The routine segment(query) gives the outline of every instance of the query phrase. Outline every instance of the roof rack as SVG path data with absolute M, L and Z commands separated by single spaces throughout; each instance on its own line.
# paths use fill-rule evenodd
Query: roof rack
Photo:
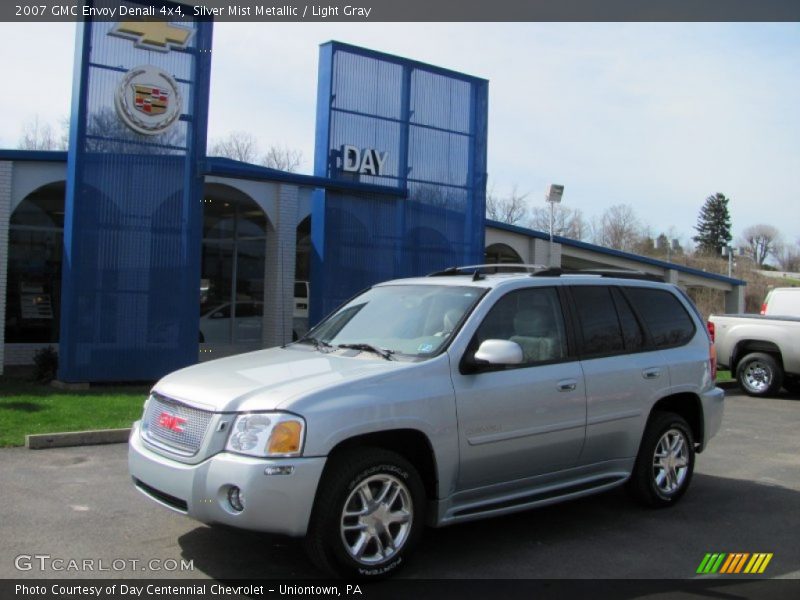
M 451 276 L 460 275 L 472 275 L 474 281 L 482 279 L 485 274 L 495 274 L 501 271 L 508 272 L 515 272 L 528 273 L 532 275 L 541 270 L 547 270 L 547 266 L 536 264 L 506 263 L 495 263 L 493 264 L 485 264 L 454 267 L 450 267 L 440 271 L 432 272 L 426 276 L 431 277 Z
M 553 277 L 566 275 L 571 276 L 583 276 L 606 277 L 625 279 L 643 280 L 659 282 L 664 282 L 665 280 L 663 276 L 647 273 L 642 271 L 625 269 L 574 269 L 548 268 L 530 274 L 536 277 L 545 276 L 549 276 Z

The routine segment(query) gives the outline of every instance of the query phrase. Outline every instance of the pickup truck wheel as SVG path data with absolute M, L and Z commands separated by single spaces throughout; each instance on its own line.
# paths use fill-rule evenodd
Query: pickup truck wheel
M 359 448 L 346 451 L 334 457 L 320 484 L 306 538 L 306 549 L 312 561 L 322 570 L 334 575 L 349 578 L 377 578 L 389 575 L 402 565 L 419 538 L 423 529 L 426 497 L 421 479 L 415 468 L 403 457 L 393 452 L 375 448 Z
M 629 484 L 629 490 L 638 501 L 647 506 L 658 508 L 674 505 L 687 490 L 692 477 L 695 457 L 693 436 L 688 423 L 678 414 L 667 412 L 657 412 L 651 418 L 645 431 L 640 449 Z
M 749 395 L 759 397 L 775 395 L 781 387 L 783 380 L 783 373 L 779 364 L 771 355 L 763 353 L 752 353 L 745 356 L 739 363 L 737 370 L 737 378 L 741 388 Z

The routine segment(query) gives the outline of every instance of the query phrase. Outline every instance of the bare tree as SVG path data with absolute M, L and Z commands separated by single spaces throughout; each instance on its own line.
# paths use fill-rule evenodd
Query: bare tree
M 489 219 L 513 225 L 518 224 L 523 221 L 527 213 L 528 208 L 525 199 L 529 193 L 521 194 L 519 193 L 515 184 L 509 196 L 502 198 L 498 197 L 491 191 L 487 193 L 486 204 L 486 214 Z
M 797 244 L 793 245 L 785 244 L 778 244 L 773 254 L 777 260 L 778 264 L 783 271 L 792 272 L 800 272 L 800 240 Z
M 255 164 L 258 160 L 258 144 L 255 136 L 248 132 L 244 131 L 235 131 L 222 138 L 215 139 L 210 146 L 209 156 L 216 156 L 228 158 L 243 162 Z
M 780 243 L 780 234 L 776 227 L 766 224 L 758 224 L 746 228 L 742 233 L 741 237 L 749 253 L 753 260 L 757 265 L 762 266 L 767 258 L 775 251 L 776 245 Z
M 211 144 L 208 154 L 212 156 L 218 156 L 253 164 L 258 164 L 271 168 L 294 173 L 302 163 L 302 151 L 294 150 L 282 145 L 271 145 L 264 154 L 260 154 L 258 141 L 254 135 L 245 131 L 234 131 L 222 138 L 215 139 Z
M 642 238 L 642 227 L 631 205 L 620 204 L 612 206 L 605 211 L 599 220 L 594 222 L 592 236 L 595 243 L 607 247 L 625 251 L 633 251 Z
M 24 123 L 22 127 L 22 133 L 19 139 L 18 148 L 24 150 L 64 150 L 67 148 L 66 139 L 63 134 L 59 136 L 50 124 L 41 120 L 38 115 L 36 115 Z
M 302 151 L 294 150 L 282 145 L 273 145 L 268 148 L 261 160 L 261 164 L 264 166 L 288 172 L 295 172 L 302 163 L 303 156 Z
M 568 208 L 561 205 L 556 205 L 553 217 L 553 234 L 576 240 L 582 240 L 586 238 L 588 234 L 588 226 L 580 210 Z M 549 207 L 536 207 L 531 210 L 531 215 L 529 221 L 529 226 L 533 229 L 545 232 L 549 232 L 550 219 L 550 211 Z

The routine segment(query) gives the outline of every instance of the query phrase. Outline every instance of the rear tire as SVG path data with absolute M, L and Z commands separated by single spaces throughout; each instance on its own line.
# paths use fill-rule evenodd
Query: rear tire
M 772 356 L 765 353 L 756 352 L 746 355 L 739 363 L 737 369 L 737 379 L 741 388 L 750 396 L 759 397 L 771 396 L 779 391 L 783 382 L 783 371 L 777 360 Z
M 661 508 L 675 504 L 687 490 L 692 478 L 695 456 L 693 435 L 688 424 L 680 415 L 669 412 L 657 412 L 652 415 L 644 433 L 638 456 L 628 486 L 629 490 L 636 500 L 648 507 Z
M 306 550 L 311 560 L 322 570 L 330 574 L 346 578 L 378 579 L 390 575 L 403 565 L 421 535 L 424 526 L 426 497 L 423 483 L 416 469 L 403 457 L 393 452 L 377 448 L 362 447 L 344 451 L 334 456 L 320 484 L 305 541 Z

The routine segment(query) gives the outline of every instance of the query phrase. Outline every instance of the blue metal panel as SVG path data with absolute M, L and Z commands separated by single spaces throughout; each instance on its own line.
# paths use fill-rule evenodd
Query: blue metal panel
M 202 176 L 197 169 L 205 150 L 212 22 L 182 22 L 193 29 L 186 48 L 163 52 L 137 48 L 132 40 L 109 35 L 116 23 L 88 21 L 80 25 L 68 163 L 59 376 L 64 381 L 153 380 L 170 371 L 196 362 L 198 337 Z M 115 107 L 115 97 L 128 70 L 143 64 L 154 66 L 175 78 L 181 96 L 180 117 L 165 133 L 144 136 L 123 123 Z M 168 102 L 178 101 L 171 91 Z
M 483 216 L 485 208 L 487 101 L 487 81 L 425 64 L 335 42 L 322 45 L 320 54 L 315 176 L 407 190 L 406 200 L 370 193 L 318 191 L 312 203 L 312 277 L 311 320 L 313 324 L 360 289 L 386 279 L 423 274 L 452 265 L 480 261 L 484 252 Z M 343 171 L 340 153 L 342 145 L 388 153 L 382 174 Z

